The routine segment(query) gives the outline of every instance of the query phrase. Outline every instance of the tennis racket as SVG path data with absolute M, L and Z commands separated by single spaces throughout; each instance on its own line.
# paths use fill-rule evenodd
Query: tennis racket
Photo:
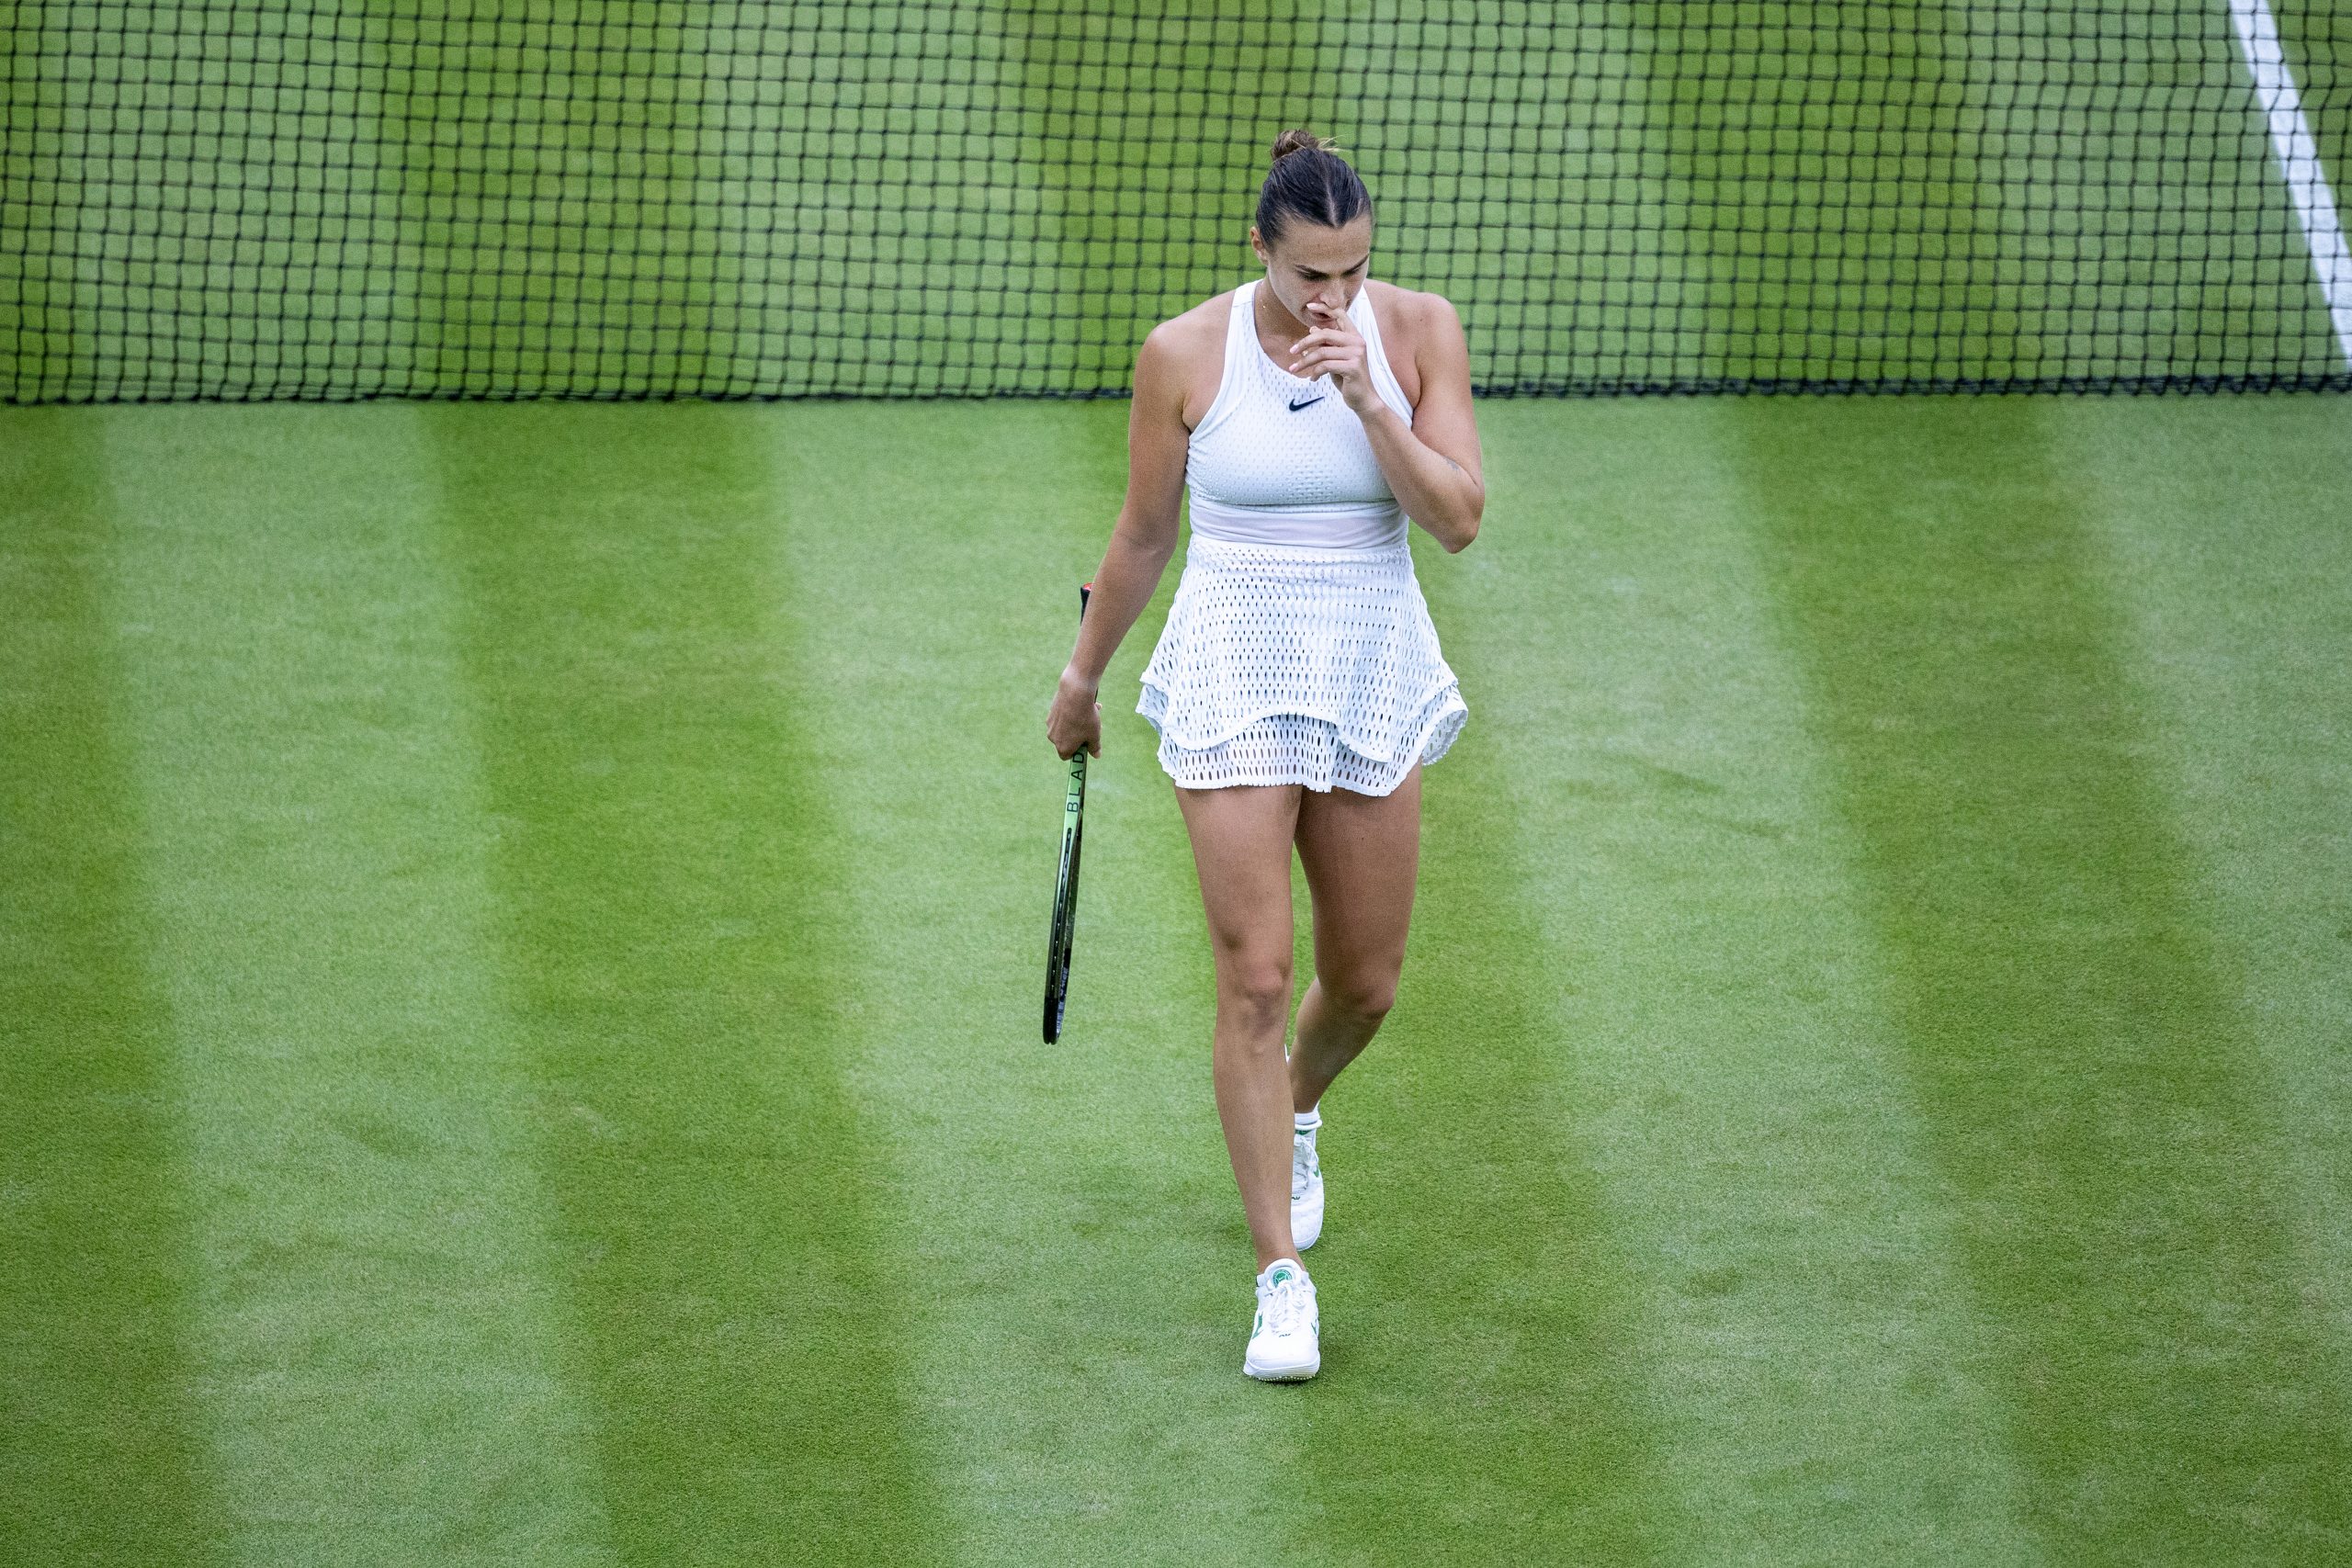
M 1082 744 L 1069 760 L 1060 854 L 1050 932 L 1042 1036 L 1048 1045 L 1058 1042 L 1067 1000 L 1080 867 L 1088 750 Z M 1080 585 L 1081 625 L 1091 588 L 1090 583 Z

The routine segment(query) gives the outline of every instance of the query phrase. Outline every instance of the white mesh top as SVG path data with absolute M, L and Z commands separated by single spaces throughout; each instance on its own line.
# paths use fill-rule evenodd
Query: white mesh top
M 1193 507 L 1186 562 L 1159 640 L 1144 671 L 1137 708 L 1160 733 L 1159 761 L 1177 784 L 1189 788 L 1291 784 L 1381 795 L 1393 792 L 1415 765 L 1442 757 L 1465 722 L 1467 708 L 1442 654 L 1414 571 L 1404 517 L 1377 465 L 1362 425 L 1327 377 L 1306 381 L 1280 370 L 1257 341 L 1253 281 L 1235 293 L 1218 393 L 1192 436 L 1187 472 Z M 1412 413 L 1385 358 L 1366 288 L 1349 311 L 1366 342 L 1368 367 L 1376 392 L 1408 423 Z
M 1223 371 L 1216 397 L 1189 438 L 1186 475 L 1193 534 L 1237 543 L 1363 548 L 1402 542 L 1407 536 L 1406 519 L 1379 468 L 1362 423 L 1328 375 L 1310 380 L 1289 375 L 1266 354 L 1258 338 L 1254 305 L 1260 279 L 1251 279 L 1235 290 L 1227 333 Z M 1368 286 L 1360 288 L 1347 313 L 1364 341 L 1374 389 L 1409 426 L 1413 412 L 1389 366 Z

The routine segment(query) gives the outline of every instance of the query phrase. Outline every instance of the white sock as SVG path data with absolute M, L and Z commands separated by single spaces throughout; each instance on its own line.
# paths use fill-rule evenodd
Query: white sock
M 1312 1133 L 1320 1127 L 1319 1101 L 1317 1107 L 1304 1112 L 1294 1112 L 1295 1134 Z

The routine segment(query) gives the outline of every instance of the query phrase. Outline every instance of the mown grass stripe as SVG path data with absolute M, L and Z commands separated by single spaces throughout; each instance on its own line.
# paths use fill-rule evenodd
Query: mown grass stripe
M 1324 1319 L 1324 1372 L 1305 1390 L 1304 1494 L 1320 1561 L 1676 1562 L 1689 1526 L 1658 1453 L 1642 1327 L 1590 1160 L 1559 1134 L 1554 963 L 1526 897 L 1505 779 L 1515 760 L 1491 727 L 1471 730 L 1425 776 L 1420 885 L 1397 1005 L 1375 1042 L 1324 1099 L 1320 1145 L 1329 1197 L 1326 1233 L 1311 1257 Z M 1464 565 L 1432 547 L 1416 554 L 1425 583 Z M 1470 697 L 1476 710 L 1498 696 L 1491 687 Z
M 2337 518 L 2342 495 L 2352 491 L 2352 431 L 2336 399 L 2188 400 L 2145 406 L 2089 400 L 2044 411 L 2059 465 L 2083 476 L 2084 526 L 2130 638 L 2130 662 L 2148 687 L 2152 769 L 2195 862 L 2194 910 L 2211 939 L 2235 1033 L 2262 1066 L 2266 1097 L 2285 1139 L 2281 1177 L 2295 1180 L 2300 1233 L 2322 1276 L 2311 1288 L 2335 1323 L 2338 1351 L 2352 1339 L 2352 1077 L 2343 1070 L 2343 1043 L 2352 1037 L 2352 990 L 2342 985 L 2352 946 L 2352 728 L 2343 724 L 2343 671 L 2352 665 L 2352 539 Z
M 63 1564 L 210 1562 L 217 1560 L 213 1486 L 194 1408 L 187 1325 L 190 1213 L 178 1158 L 179 1091 L 166 1010 L 153 974 L 141 888 L 142 825 L 123 731 L 119 660 L 107 603 L 108 496 L 93 415 L 17 410 L 0 417 L 0 1540 L 15 1561 Z
M 248 1562 L 605 1562 L 577 1405 L 552 1365 L 557 1327 L 514 1042 L 486 967 L 489 833 L 454 653 L 453 584 L 433 549 L 408 410 L 123 410 L 107 417 L 107 465 L 119 502 L 107 608 L 123 640 L 124 712 L 147 824 L 141 866 L 170 1015 L 187 1163 L 179 1176 L 198 1221 L 189 1332 L 227 1542 Z
M 1961 1203 L 1962 1254 L 1994 1341 L 1977 1375 L 1999 1380 L 2009 1407 L 2005 1438 L 2030 1476 L 2029 1514 L 2055 1558 L 2082 1562 L 2312 1561 L 2347 1544 L 2346 1397 L 2287 1222 L 2280 1140 L 2190 899 L 2191 868 L 2151 768 L 2143 694 L 2119 660 L 2120 632 L 2083 528 L 2080 479 L 2063 471 L 2033 403 L 1747 404 L 1729 411 L 1784 635 L 1802 665 L 1815 725 L 1860 852 L 1870 911 L 1901 996 L 1902 1058 L 1928 1131 L 1928 1149 Z
M 1640 1341 L 1639 1375 L 1664 1476 L 1683 1503 L 1684 1551 L 1694 1561 L 2032 1561 L 2035 1543 L 2015 1516 L 2017 1480 L 2001 1450 L 1975 1440 L 2002 1407 L 1952 1368 L 1952 1349 L 1977 1334 L 1936 1169 L 1921 1157 L 1906 1079 L 1884 1059 L 1888 995 L 1853 895 L 1851 853 L 1807 733 L 1797 674 L 1779 647 L 1736 472 L 1716 453 L 1713 404 L 1498 405 L 1482 411 L 1491 478 L 1488 528 L 1470 549 L 1423 574 L 1442 633 L 1498 764 L 1482 785 L 1535 947 L 1543 1003 L 1518 1051 L 1554 1122 L 1547 1141 L 1590 1167 Z
M 1173 568 L 1103 682 L 1104 752 L 1092 768 L 1069 1023 L 1058 1046 L 1042 1045 L 1038 1021 L 1063 774 L 1044 737 L 1044 709 L 1077 626 L 1077 585 L 1096 565 L 1125 481 L 1125 405 L 971 408 L 808 406 L 771 412 L 765 425 L 789 490 L 790 619 L 807 663 L 810 739 L 828 794 L 856 805 L 841 817 L 846 899 L 861 953 L 851 1083 L 900 1181 L 890 1210 L 902 1239 L 889 1261 L 910 1298 L 908 1352 L 940 1458 L 935 1480 L 965 1562 L 1243 1562 L 1295 1536 L 1297 1404 L 1241 1376 L 1253 1269 L 1208 1087 L 1207 1043 L 1214 1001 L 1206 940 L 1184 831 L 1133 695 L 1176 577 Z
M 543 1150 L 579 1340 L 573 1358 L 596 1414 L 604 1500 L 628 1561 L 668 1563 L 925 1560 L 940 1544 L 905 1382 L 907 1307 L 892 1293 L 877 1133 L 844 1084 L 855 1021 L 888 956 L 860 948 L 845 900 L 842 836 L 868 799 L 830 794 L 805 710 L 807 682 L 780 615 L 779 496 L 744 408 L 691 405 L 644 409 L 541 406 L 437 410 L 430 416 L 445 540 L 465 577 L 464 673 L 483 713 L 488 786 L 500 826 L 497 930 L 510 1004 L 524 1023 L 545 1122 Z

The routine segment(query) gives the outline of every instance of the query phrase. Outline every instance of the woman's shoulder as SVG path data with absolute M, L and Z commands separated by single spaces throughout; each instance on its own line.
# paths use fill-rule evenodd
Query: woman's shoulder
M 1144 350 L 1180 362 L 1195 360 L 1205 355 L 1219 355 L 1237 290 L 1227 290 L 1154 326 L 1145 338 Z
M 1408 352 L 1430 337 L 1449 329 L 1459 331 L 1459 315 L 1452 302 L 1440 293 L 1406 288 L 1379 279 L 1367 279 L 1363 285 L 1391 348 Z
M 1228 290 L 1158 324 L 1148 333 L 1138 356 L 1136 382 L 1139 392 L 1148 385 L 1165 393 L 1176 416 L 1188 431 L 1204 415 L 1222 378 L 1226 335 L 1237 290 Z

